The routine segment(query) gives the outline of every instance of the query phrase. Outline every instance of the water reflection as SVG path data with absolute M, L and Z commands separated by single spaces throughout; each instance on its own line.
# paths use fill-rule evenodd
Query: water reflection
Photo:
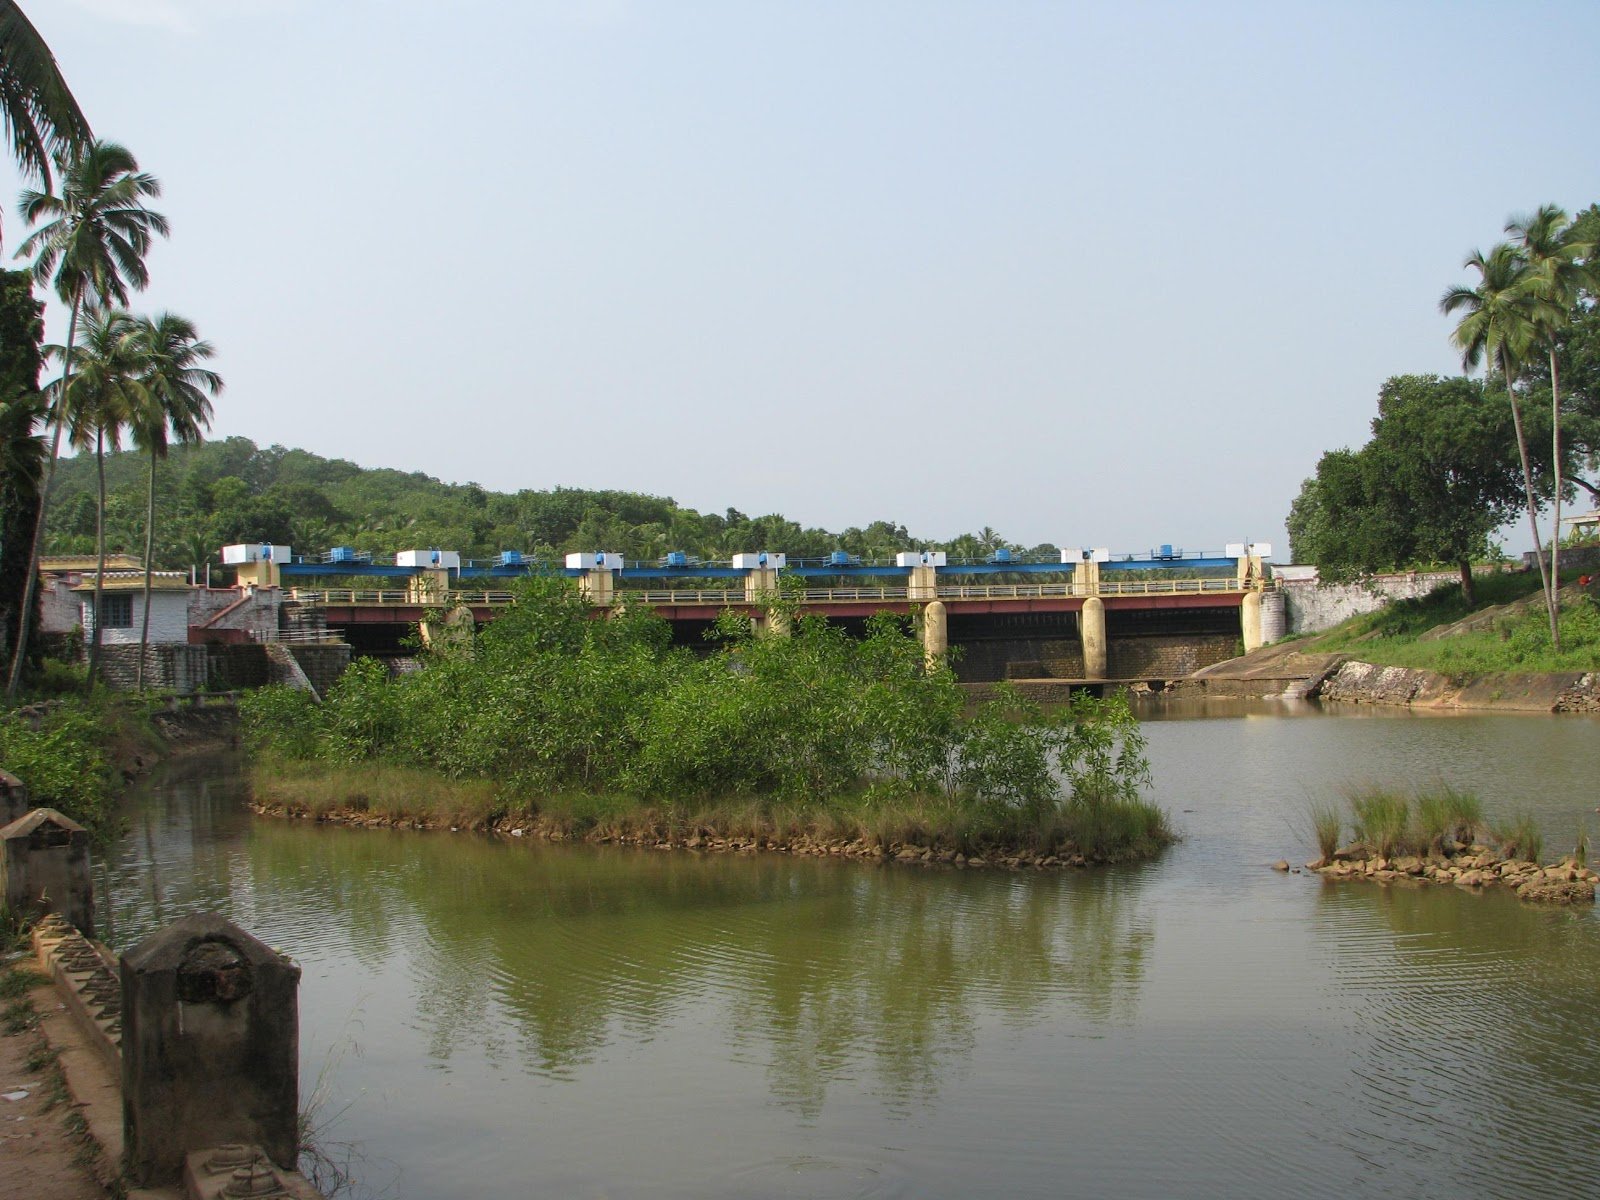
M 1509 718 L 1248 720 L 1211 714 L 1149 725 L 1156 797 L 1180 816 L 1186 839 L 1151 867 L 1065 876 L 916 870 L 773 856 L 708 856 L 488 841 L 477 837 L 331 829 L 250 818 L 223 764 L 198 764 L 140 797 L 107 874 L 114 940 L 125 946 L 181 911 L 214 906 L 302 961 L 302 1077 L 308 1087 L 347 1028 L 360 1046 L 339 1068 L 333 1106 L 352 1105 L 336 1134 L 400 1176 L 397 1194 L 446 1198 L 543 1194 L 593 1197 L 920 1196 L 1104 1194 L 1210 1196 L 1576 1193 L 1574 1167 L 1599 1140 L 1600 922 L 1591 914 L 1535 911 L 1505 896 L 1331 885 L 1265 867 L 1292 848 L 1304 797 L 1358 772 L 1402 779 L 1443 777 L 1533 807 L 1555 841 L 1588 786 L 1596 724 Z
M 896 1104 L 935 1094 L 940 1079 L 970 1048 L 981 1009 L 1025 1021 L 1060 998 L 1094 1020 L 1131 1020 L 1152 930 L 1139 911 L 1140 872 L 1089 882 L 1085 876 L 1036 878 L 912 871 L 787 857 L 667 854 L 623 849 L 493 843 L 476 838 L 323 830 L 274 821 L 254 828 L 249 839 L 248 886 L 297 921 L 297 952 L 348 953 L 378 969 L 389 955 L 403 956 L 416 1003 L 413 1017 L 433 1058 L 446 1063 L 461 1049 L 509 1032 L 525 1071 L 567 1078 L 620 1038 L 646 1040 L 674 1017 L 722 1006 L 725 1036 L 735 1051 L 765 1054 L 774 1095 L 814 1113 L 832 1083 L 870 1069 Z

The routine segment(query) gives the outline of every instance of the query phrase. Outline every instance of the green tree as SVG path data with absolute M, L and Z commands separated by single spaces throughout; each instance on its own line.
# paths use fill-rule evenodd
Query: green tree
M 143 608 L 136 685 L 143 692 L 145 659 L 148 642 L 156 518 L 156 478 L 158 461 L 166 456 L 170 438 L 184 444 L 199 442 L 212 417 L 211 397 L 220 393 L 224 385 L 220 375 L 199 365 L 215 355 L 211 343 L 201 340 L 192 321 L 165 311 L 152 318 L 136 318 L 130 333 L 140 389 L 133 397 L 138 403 L 129 416 L 134 443 L 150 454 L 148 501 L 145 525 Z
M 1494 247 L 1487 258 L 1476 250 L 1463 264 L 1478 273 L 1479 283 L 1476 289 L 1458 285 L 1446 291 L 1439 304 L 1444 314 L 1464 313 L 1452 336 L 1469 371 L 1482 360 L 1487 377 L 1498 367 L 1503 376 L 1511 411 L 1523 478 L 1525 501 L 1553 639 L 1559 638 L 1555 596 L 1546 567 L 1538 525 L 1534 483 L 1521 409 L 1515 381 L 1542 326 L 1552 318 L 1553 305 L 1531 286 L 1524 261 L 1513 245 L 1502 243 Z
M 64 362 L 63 379 L 50 386 L 61 394 L 58 404 L 68 428 L 68 436 L 76 448 L 94 451 L 98 484 L 96 530 L 97 569 L 93 597 L 94 620 L 89 651 L 88 683 L 92 687 L 98 673 L 103 634 L 102 605 L 106 549 L 105 525 L 106 497 L 104 462 L 106 448 L 118 448 L 123 430 L 146 403 L 143 385 L 139 380 L 141 360 L 135 336 L 135 319 L 121 310 L 90 309 L 84 316 L 82 340 L 69 350 L 58 346 L 49 349 Z
M 1490 535 L 1515 513 L 1522 498 L 1520 462 L 1512 451 L 1513 431 L 1509 408 L 1473 379 L 1403 376 L 1389 379 L 1382 388 L 1369 442 L 1358 451 L 1338 450 L 1324 455 L 1313 478 L 1306 480 L 1287 522 L 1295 559 L 1316 563 L 1323 577 L 1333 579 L 1430 563 L 1449 563 L 1458 569 L 1465 598 L 1473 602 L 1472 562 L 1488 553 Z
M 90 128 L 63 78 L 48 46 L 13 0 L 0 0 L 0 117 L 11 144 L 13 158 L 25 173 L 49 185 L 52 158 L 70 157 L 90 141 Z
M 144 261 L 152 236 L 167 236 L 166 217 L 145 207 L 144 200 L 160 195 L 160 184 L 153 176 L 142 172 L 130 151 L 114 143 L 94 141 L 64 163 L 61 192 L 24 190 L 21 200 L 22 216 L 33 229 L 19 250 L 19 257 L 32 257 L 31 270 L 35 283 L 53 285 L 59 298 L 70 307 L 66 346 L 76 346 L 79 317 L 86 304 L 104 308 L 126 305 L 129 286 L 142 290 L 149 280 Z M 61 387 L 49 418 L 53 431 L 45 483 L 40 492 L 36 532 L 30 554 L 27 591 L 30 595 L 36 583 L 40 542 L 46 524 L 50 482 L 57 462 L 63 419 L 62 403 L 71 380 L 72 364 L 68 354 Z M 25 605 L 18 644 L 14 647 L 6 697 L 15 698 L 22 669 L 21 647 L 26 643 L 30 609 Z

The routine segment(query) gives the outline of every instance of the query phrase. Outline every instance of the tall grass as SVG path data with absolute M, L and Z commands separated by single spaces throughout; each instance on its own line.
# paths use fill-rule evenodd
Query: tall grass
M 1543 855 L 1543 837 L 1535 818 L 1529 813 L 1525 811 L 1518 813 L 1508 821 L 1493 827 L 1493 833 L 1506 857 L 1538 862 Z
M 1325 862 L 1332 860 L 1338 848 L 1343 829 L 1343 819 L 1338 809 L 1331 804 L 1319 803 L 1311 806 L 1308 816 L 1312 833 L 1321 858 Z
M 1468 844 L 1476 840 L 1483 825 L 1482 804 L 1476 796 L 1447 783 L 1440 783 L 1426 789 L 1418 789 L 1415 798 L 1416 822 L 1416 844 L 1419 849 L 1441 849 L 1446 838 Z
M 1410 819 L 1410 803 L 1408 798 L 1399 792 L 1376 786 L 1368 786 L 1348 793 L 1348 798 L 1353 818 L 1354 833 L 1357 839 L 1376 851 L 1381 856 L 1387 858 L 1409 845 Z
M 321 817 L 335 812 L 365 814 L 386 820 L 443 823 L 482 828 L 505 812 L 495 781 L 449 779 L 427 770 L 374 763 L 349 768 L 325 763 L 290 763 L 258 759 L 251 767 L 251 787 L 257 803 Z

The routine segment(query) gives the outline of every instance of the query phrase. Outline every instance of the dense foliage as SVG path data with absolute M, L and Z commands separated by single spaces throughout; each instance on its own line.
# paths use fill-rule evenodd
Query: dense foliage
M 0 271 L 0 663 L 6 662 L 16 634 L 26 586 L 28 555 L 36 522 L 38 488 L 44 469 L 45 446 L 37 431 L 44 411 L 38 387 L 42 364 L 43 304 L 34 296 L 27 272 Z
M 814 558 L 838 549 L 873 560 L 907 549 L 944 548 L 957 558 L 980 558 L 1000 548 L 1055 557 L 1056 546 L 1021 547 L 988 527 L 939 543 L 917 538 L 897 521 L 879 520 L 838 533 L 806 527 L 779 515 L 751 517 L 734 508 L 709 514 L 682 507 L 670 498 L 622 491 L 558 487 L 496 494 L 473 483 L 450 484 L 421 473 L 374 469 L 282 446 L 260 447 L 238 436 L 199 446 L 173 446 L 157 490 L 162 517 L 155 547 L 156 564 L 173 569 L 215 561 L 220 545 L 265 540 L 313 553 L 340 544 L 380 554 L 414 548 L 444 547 L 474 558 L 489 558 L 505 548 L 546 556 L 578 550 L 612 550 L 633 559 L 654 559 L 674 550 L 709 560 L 725 560 L 734 553 L 768 549 Z M 60 463 L 47 535 L 52 553 L 87 552 L 93 544 L 95 506 L 93 462 L 81 458 Z M 145 478 L 137 454 L 109 454 L 105 463 L 108 487 L 107 531 L 111 547 L 137 553 L 142 545 Z
M 98 837 L 108 832 L 112 818 L 112 769 L 106 748 L 114 735 L 114 722 L 101 707 L 80 701 L 70 701 L 53 706 L 43 717 L 33 718 L 19 709 L 0 713 L 0 765 L 26 783 L 34 807 L 51 807 L 80 822 Z
M 1502 394 L 1466 377 L 1402 376 L 1388 380 L 1381 389 L 1370 441 L 1359 450 L 1340 449 L 1325 454 L 1293 505 L 1287 522 L 1294 560 L 1317 565 L 1323 579 L 1345 578 L 1362 573 L 1439 563 L 1457 566 L 1470 593 L 1470 564 L 1489 556 L 1491 534 L 1515 515 L 1522 501 L 1522 477 L 1510 412 Z M 1545 451 L 1534 455 L 1536 484 L 1548 486 L 1548 443 L 1541 437 L 1533 443 Z M 1543 409 L 1528 414 L 1529 428 L 1540 432 L 1547 427 Z
M 376 661 L 357 661 L 320 705 L 305 693 L 270 687 L 241 701 L 248 734 L 262 757 L 338 763 L 353 769 L 375 762 L 422 765 L 450 777 L 504 779 L 508 794 L 531 796 L 566 790 L 627 795 L 649 803 L 695 803 L 741 796 L 803 806 L 905 795 L 948 796 L 996 832 L 1038 831 L 1067 814 L 1137 807 L 1143 834 L 1164 833 L 1159 812 L 1138 800 L 1147 776 L 1141 733 L 1124 700 L 1081 699 L 1065 710 L 1045 710 L 1008 693 L 964 719 L 964 694 L 947 668 L 926 669 L 920 640 L 892 615 L 877 617 L 862 640 L 776 601 L 762 622 L 730 613 L 715 628 L 716 650 L 703 656 L 670 647 L 665 622 L 639 611 L 596 620 L 564 579 L 527 581 L 516 606 L 465 644 L 430 654 L 426 668 L 391 681 Z

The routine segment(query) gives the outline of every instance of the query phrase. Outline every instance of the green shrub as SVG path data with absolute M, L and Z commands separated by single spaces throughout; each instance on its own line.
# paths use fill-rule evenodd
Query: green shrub
M 534 798 L 548 819 L 589 830 L 614 820 L 611 800 L 581 802 L 574 797 L 630 797 L 639 820 L 662 804 L 668 821 L 681 819 L 684 804 L 760 804 L 764 812 L 827 810 L 832 821 L 857 808 L 887 831 L 913 796 L 919 822 L 937 797 L 947 828 L 1002 829 L 1037 839 L 1072 812 L 1098 844 L 1151 837 L 1152 817 L 1138 806 L 1149 775 L 1141 732 L 1124 698 L 1079 698 L 1060 710 L 1045 710 L 1008 690 L 964 721 L 964 694 L 948 668 L 927 669 L 920 641 L 905 617 L 879 615 L 857 639 L 780 595 L 770 605 L 764 631 L 739 613 L 718 620 L 709 655 L 672 648 L 666 623 L 636 610 L 595 621 L 565 579 L 524 583 L 516 604 L 486 629 L 446 652 L 427 654 L 425 669 L 392 681 L 376 662 L 356 661 L 320 705 L 303 692 L 266 688 L 242 701 L 246 737 L 258 752 L 294 762 L 360 766 L 401 761 L 462 781 L 491 779 Z M 329 804 L 336 776 L 297 784 L 310 803 Z
M 25 782 L 34 805 L 54 808 L 84 825 L 96 836 L 103 836 L 113 822 L 111 765 L 104 748 L 114 735 L 112 722 L 103 708 L 85 701 L 65 701 L 34 722 L 14 711 L 0 714 L 0 765 Z

